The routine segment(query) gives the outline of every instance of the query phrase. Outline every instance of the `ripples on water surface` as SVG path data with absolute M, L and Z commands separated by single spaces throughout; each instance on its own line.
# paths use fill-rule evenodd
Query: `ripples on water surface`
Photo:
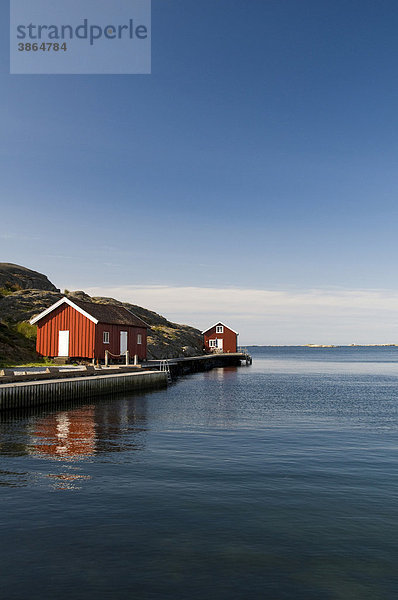
M 214 371 L 184 378 L 167 390 L 139 396 L 111 398 L 12 416 L 0 415 L 1 572 L 0 597 L 6 599 L 177 599 L 223 599 L 389 600 L 397 597 L 397 434 L 398 348 L 310 349 L 260 348 L 253 350 L 254 366 Z

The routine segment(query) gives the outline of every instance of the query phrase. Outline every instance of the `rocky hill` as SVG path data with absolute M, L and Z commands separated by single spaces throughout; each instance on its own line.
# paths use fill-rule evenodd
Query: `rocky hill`
M 7 291 L 15 291 L 27 289 L 34 289 L 39 290 L 59 292 L 59 289 L 52 284 L 45 275 L 21 266 L 10 263 L 0 263 L 0 290 Z
M 0 295 L 0 363 L 38 360 L 35 349 L 36 328 L 29 325 L 28 321 L 35 315 L 43 311 L 64 296 L 45 276 L 25 268 L 5 263 L 0 263 Z M 71 299 L 75 298 L 105 304 L 115 304 L 124 306 L 145 321 L 150 327 L 148 338 L 148 358 L 171 358 L 183 356 L 192 356 L 201 354 L 203 349 L 203 340 L 200 331 L 189 326 L 172 323 L 162 316 L 154 312 L 139 306 L 104 297 L 91 297 L 81 290 L 65 294 Z M 43 286 L 34 288 L 27 287 L 30 283 Z M 19 280 L 12 279 L 12 274 Z M 22 278 L 25 271 L 26 279 Z M 5 273 L 10 273 L 7 279 Z

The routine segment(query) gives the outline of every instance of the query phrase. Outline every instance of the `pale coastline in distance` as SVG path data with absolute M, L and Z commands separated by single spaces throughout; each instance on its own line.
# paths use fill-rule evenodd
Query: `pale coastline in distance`
M 257 344 L 249 344 L 246 346 L 250 348 L 273 347 L 278 348 L 287 347 L 285 348 L 291 347 L 314 348 L 339 348 L 362 347 L 397 347 L 398 343 L 392 343 L 370 344 L 359 344 L 354 343 L 350 344 L 343 345 L 335 344 L 337 345 L 329 344 L 303 344 L 291 345 L 283 344 L 285 345 L 273 344 L 274 345 L 268 344 L 261 345 Z

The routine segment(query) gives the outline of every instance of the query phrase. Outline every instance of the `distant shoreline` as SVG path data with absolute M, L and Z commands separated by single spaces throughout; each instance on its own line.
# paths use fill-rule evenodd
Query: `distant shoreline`
M 312 344 L 290 345 L 253 345 L 249 344 L 244 347 L 251 348 L 309 348 L 313 349 L 326 348 L 340 348 L 369 347 L 398 347 L 398 343 L 386 343 L 384 344 L 353 344 L 343 345 L 335 344 L 337 345 L 329 344 Z

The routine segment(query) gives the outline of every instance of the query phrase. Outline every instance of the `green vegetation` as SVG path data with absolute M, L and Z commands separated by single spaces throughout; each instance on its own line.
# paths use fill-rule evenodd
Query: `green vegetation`
M 25 337 L 30 340 L 36 340 L 37 336 L 37 327 L 33 325 L 32 325 L 28 322 L 24 321 L 18 323 L 14 326 L 17 332 L 21 334 Z
M 15 324 L 5 323 L 0 323 L 0 366 L 13 365 L 23 363 L 28 363 L 37 362 L 38 358 L 35 347 L 36 329 L 26 322 L 20 322 Z
M 0 297 L 4 297 L 13 294 L 14 292 L 22 290 L 22 287 L 18 284 L 5 283 L 0 289 Z
M 13 292 L 13 291 L 7 288 L 2 287 L 1 289 L 0 287 L 0 297 L 4 297 L 12 294 Z

